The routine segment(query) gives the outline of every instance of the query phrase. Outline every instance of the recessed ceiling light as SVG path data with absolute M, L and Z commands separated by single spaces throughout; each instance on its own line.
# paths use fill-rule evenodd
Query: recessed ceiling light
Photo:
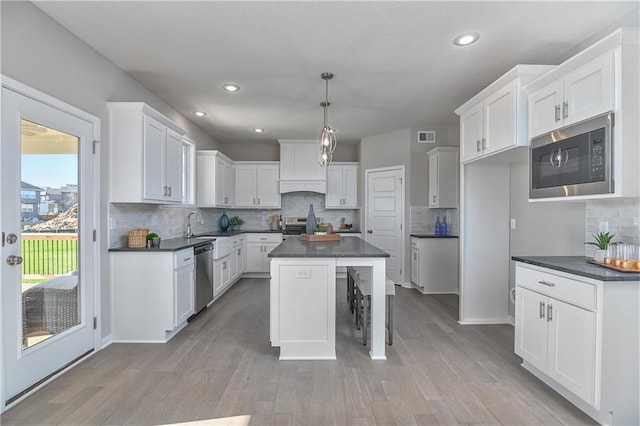
M 240 90 L 240 86 L 231 83 L 227 83 L 222 86 L 224 90 L 228 91 L 229 92 L 236 92 Z
M 192 113 L 198 117 L 204 117 L 208 114 L 206 112 L 202 111 L 195 111 Z
M 260 133 L 264 132 L 264 129 L 262 128 L 255 128 L 252 130 L 256 133 Z
M 454 44 L 460 46 L 466 46 L 475 43 L 479 38 L 479 34 L 477 33 L 467 33 L 459 35 L 453 41 Z

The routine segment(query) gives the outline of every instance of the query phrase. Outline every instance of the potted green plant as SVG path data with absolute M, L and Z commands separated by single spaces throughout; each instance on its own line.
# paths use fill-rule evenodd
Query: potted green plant
M 234 216 L 229 219 L 229 223 L 231 227 L 232 230 L 239 230 L 241 225 L 244 223 L 244 220 L 242 219 L 238 216 Z
M 589 241 L 584 244 L 596 246 L 597 248 L 594 254 L 594 260 L 601 263 L 603 262 L 607 252 L 609 245 L 617 244 L 612 241 L 615 235 L 608 232 L 600 232 L 596 234 L 592 234 L 592 236 L 595 241 Z
M 147 234 L 146 239 L 149 243 L 150 240 L 150 243 L 151 247 L 159 247 L 160 245 L 161 239 L 157 233 L 153 232 Z
M 315 229 L 314 234 L 317 235 L 326 235 L 328 231 L 328 228 L 323 226 L 317 226 Z

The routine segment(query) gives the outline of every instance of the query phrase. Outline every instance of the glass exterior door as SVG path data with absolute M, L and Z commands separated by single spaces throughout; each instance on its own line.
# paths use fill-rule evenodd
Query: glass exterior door
M 95 219 L 92 146 L 93 142 L 93 123 L 3 87 L 2 92 L 1 211 L 3 266 L 1 280 L 4 404 L 11 404 L 44 380 L 93 350 L 95 346 L 93 319 L 94 254 L 93 232 Z

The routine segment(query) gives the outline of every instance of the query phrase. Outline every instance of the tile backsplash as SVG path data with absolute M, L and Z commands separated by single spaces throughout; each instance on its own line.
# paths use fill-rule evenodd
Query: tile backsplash
M 616 234 L 613 241 L 629 243 L 640 245 L 640 198 L 619 198 L 617 199 L 589 200 L 586 205 L 586 228 L 585 241 L 593 241 L 592 235 L 599 232 L 599 224 L 602 222 L 608 222 L 609 233 Z M 589 245 L 585 245 L 585 255 L 591 257 L 596 247 Z
M 410 233 L 419 234 L 435 234 L 435 225 L 438 215 L 441 220 L 446 217 L 447 224 L 449 225 L 449 235 L 459 235 L 459 226 L 458 209 L 447 209 L 431 208 L 424 206 L 410 206 Z
M 315 215 L 325 222 L 333 223 L 334 229 L 339 228 L 340 220 L 344 217 L 347 224 L 352 223 L 355 229 L 359 229 L 360 210 L 325 210 L 325 195 L 308 192 L 295 192 L 281 195 L 281 209 L 263 210 L 203 208 L 163 205 L 112 203 L 109 206 L 109 247 L 119 247 L 127 245 L 129 231 L 136 228 L 149 228 L 151 232 L 156 232 L 163 238 L 175 238 L 184 235 L 186 216 L 193 210 L 199 211 L 203 218 L 204 224 L 200 224 L 196 216 L 192 217 L 191 224 L 195 234 L 219 229 L 218 221 L 223 211 L 230 217 L 236 215 L 244 220 L 243 228 L 255 230 L 270 228 L 266 218 L 272 214 L 278 214 L 284 217 L 297 216 L 306 217 L 309 210 L 309 205 L 313 204 Z

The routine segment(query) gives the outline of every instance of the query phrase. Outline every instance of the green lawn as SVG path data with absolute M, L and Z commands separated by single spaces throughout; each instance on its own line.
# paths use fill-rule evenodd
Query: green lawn
M 32 275 L 63 275 L 68 273 L 77 269 L 77 240 L 22 240 L 22 250 L 23 264 L 22 268 L 23 274 Z

